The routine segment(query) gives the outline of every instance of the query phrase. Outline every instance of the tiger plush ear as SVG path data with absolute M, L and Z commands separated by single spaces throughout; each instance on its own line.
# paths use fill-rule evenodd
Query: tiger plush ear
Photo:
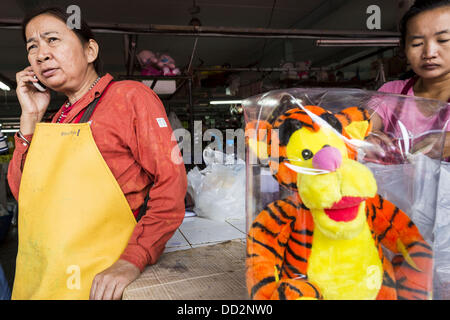
M 335 115 L 337 119 L 341 122 L 343 129 L 342 134 L 349 139 L 363 140 L 367 137 L 371 130 L 371 126 L 370 117 L 369 113 L 364 109 L 356 107 L 350 107 L 341 111 Z M 349 158 L 356 159 L 357 155 L 357 150 L 355 150 L 354 146 L 350 145 L 346 142 L 348 153 Z
M 341 111 L 335 115 L 341 123 L 343 128 L 343 135 L 350 139 L 364 140 L 365 137 L 367 137 L 371 129 L 370 116 L 367 110 L 361 108 L 355 107 L 350 107 Z
M 245 132 L 246 143 L 253 155 L 256 155 L 259 160 L 267 160 L 269 157 L 269 144 L 271 137 L 271 132 L 272 126 L 269 122 L 262 120 L 256 120 L 250 122 L 246 125 Z

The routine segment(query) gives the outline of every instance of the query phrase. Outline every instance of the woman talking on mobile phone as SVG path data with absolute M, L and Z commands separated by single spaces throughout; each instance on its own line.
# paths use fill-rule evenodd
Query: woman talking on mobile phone
M 87 24 L 83 20 L 80 29 L 69 29 L 66 23 L 69 15 L 59 8 L 47 8 L 27 16 L 23 22 L 23 34 L 30 66 L 17 73 L 17 95 L 21 106 L 20 129 L 15 138 L 16 148 L 8 170 L 9 185 L 19 204 L 19 243 L 12 299 L 120 299 L 125 287 L 139 276 L 147 264 L 155 264 L 166 244 L 183 220 L 186 177 L 184 165 L 172 159 L 173 150 L 178 147 L 171 137 L 172 132 L 163 105 L 155 93 L 141 83 L 133 81 L 114 81 L 110 74 L 100 76 L 99 61 L 99 46 Z M 68 99 L 49 123 L 41 123 L 51 98 L 49 89 L 63 93 Z M 45 92 L 37 90 L 33 83 L 39 81 L 48 88 Z

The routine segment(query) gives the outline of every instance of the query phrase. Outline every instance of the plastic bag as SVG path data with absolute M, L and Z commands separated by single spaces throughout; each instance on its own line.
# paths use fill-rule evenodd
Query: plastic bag
M 434 249 L 436 254 L 435 263 L 435 289 L 436 299 L 441 299 L 450 300 L 450 163 L 446 162 L 442 162 L 440 168 L 440 176 L 437 200 L 436 220 L 433 232 L 434 236 Z
M 194 210 L 199 216 L 219 221 L 224 221 L 227 219 L 245 219 L 245 162 L 241 160 L 235 160 L 234 154 L 230 154 L 226 155 L 221 152 L 206 148 L 204 151 L 204 160 L 207 165 L 205 169 L 201 171 L 196 167 L 189 171 L 188 176 L 188 188 L 192 191 L 195 204 Z
M 437 186 L 440 180 L 440 161 L 421 155 L 417 155 L 411 163 L 384 165 L 368 162 L 364 162 L 366 166 L 370 168 L 377 180 L 378 194 L 394 203 L 411 218 L 419 229 L 422 235 L 428 242 L 432 243 L 434 238 L 434 232 L 436 215 L 437 197 Z
M 441 117 L 446 105 L 437 101 L 354 89 L 299 88 L 273 91 L 243 101 L 246 124 L 247 163 L 246 211 L 248 231 L 246 260 L 246 276 L 248 292 L 252 299 L 429 299 L 437 297 L 436 280 L 433 270 L 434 263 L 446 259 L 438 245 L 448 248 L 449 237 L 438 237 L 436 231 L 445 225 L 439 214 L 440 157 L 442 153 L 445 122 Z M 372 139 L 372 117 L 382 115 L 382 111 L 389 115 L 390 132 L 384 132 L 390 141 Z M 280 188 L 263 188 L 268 170 Z M 415 109 L 422 115 L 417 120 L 401 108 Z M 441 264 L 442 268 L 440 275 L 449 274 L 450 269 Z M 399 110 L 409 118 L 396 117 Z M 421 126 L 409 127 L 419 122 Z

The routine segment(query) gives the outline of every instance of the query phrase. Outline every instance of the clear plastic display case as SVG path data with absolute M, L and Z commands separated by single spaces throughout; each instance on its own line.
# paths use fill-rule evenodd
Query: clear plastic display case
M 442 298 L 450 288 L 450 277 L 444 273 L 437 274 L 436 261 L 443 266 L 450 264 L 450 257 L 445 257 L 445 249 L 449 250 L 450 241 L 442 240 L 439 248 L 436 247 L 437 230 L 450 235 L 450 223 L 445 208 L 438 209 L 443 149 L 450 111 L 447 105 L 433 100 L 352 89 L 297 88 L 273 91 L 247 99 L 243 102 L 246 125 L 246 205 L 247 231 L 246 278 L 249 295 L 254 299 L 422 299 Z

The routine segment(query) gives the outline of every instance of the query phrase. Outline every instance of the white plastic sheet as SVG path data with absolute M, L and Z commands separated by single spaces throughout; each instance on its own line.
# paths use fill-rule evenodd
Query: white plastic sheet
M 234 154 L 225 155 L 224 153 L 207 148 L 204 152 L 204 159 L 207 167 L 200 171 L 197 166 L 188 173 L 188 185 L 192 191 L 195 204 L 194 210 L 198 216 L 220 221 L 224 221 L 227 219 L 243 219 L 245 215 L 245 162 L 239 159 L 235 160 Z

